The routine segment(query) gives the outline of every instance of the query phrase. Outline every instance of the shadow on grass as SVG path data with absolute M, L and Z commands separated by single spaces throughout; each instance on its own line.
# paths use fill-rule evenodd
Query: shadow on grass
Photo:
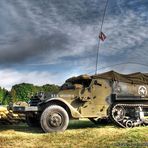
M 110 123 L 106 123 L 102 124 L 102 123 L 95 124 L 92 122 L 88 120 L 74 120 L 70 121 L 70 123 L 68 127 L 68 129 L 78 129 L 93 128 L 100 128 L 104 127 L 105 128 L 107 126 L 112 126 L 114 125 Z
M 42 129 L 39 127 L 30 127 L 26 124 L 25 123 L 21 123 L 19 124 L 5 125 L 0 125 L 0 132 L 10 130 L 18 131 L 18 132 L 33 133 L 43 133 Z
M 43 133 L 42 129 L 39 127 L 28 127 L 27 124 L 23 123 L 19 124 L 11 125 L 1 125 L 0 123 L 0 132 L 10 130 L 19 131 L 17 132 L 33 133 L 37 133 L 35 134 L 39 133 L 39 134 Z M 100 128 L 104 127 L 105 129 L 106 125 L 108 128 L 108 126 L 112 126 L 112 124 L 99 124 L 95 125 L 95 124 L 88 120 L 71 120 L 69 124 L 68 129 L 78 129 L 93 128 Z

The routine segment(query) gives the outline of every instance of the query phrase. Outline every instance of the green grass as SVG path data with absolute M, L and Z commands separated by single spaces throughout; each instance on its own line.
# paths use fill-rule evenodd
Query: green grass
M 43 133 L 41 129 L 27 127 L 25 124 L 19 125 L 0 125 L 0 148 L 2 147 L 6 148 L 13 147 L 13 148 L 17 147 L 21 147 L 25 148 L 26 147 L 31 148 L 29 147 L 36 148 L 45 147 L 50 148 L 59 147 L 59 148 L 63 147 L 68 148 L 82 148 L 80 147 L 97 148 L 109 147 L 113 148 L 118 147 L 125 148 L 129 147 L 133 148 L 144 147 L 148 146 L 148 127 L 140 127 L 129 129 L 127 129 L 119 128 L 113 125 L 103 125 L 97 126 L 92 123 L 89 121 L 71 121 L 71 122 L 68 128 L 65 132 L 55 133 L 46 133 L 48 134 Z

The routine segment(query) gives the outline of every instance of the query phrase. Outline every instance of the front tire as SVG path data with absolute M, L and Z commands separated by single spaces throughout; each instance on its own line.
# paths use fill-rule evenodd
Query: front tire
M 44 132 L 57 132 L 66 130 L 68 126 L 69 122 L 69 118 L 68 114 L 64 108 L 58 105 L 52 105 L 48 107 L 43 111 L 42 115 L 41 113 L 40 123 L 42 128 Z

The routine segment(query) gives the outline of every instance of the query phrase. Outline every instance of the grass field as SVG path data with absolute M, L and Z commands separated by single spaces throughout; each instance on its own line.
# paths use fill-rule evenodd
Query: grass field
M 97 148 L 109 147 L 113 148 L 118 147 L 125 148 L 129 147 L 133 148 L 144 147 L 148 147 L 148 127 L 139 127 L 131 129 L 124 129 L 111 125 L 103 125 L 97 126 L 92 123 L 89 121 L 71 121 L 71 122 L 68 129 L 64 132 L 58 133 L 50 133 L 46 134 L 42 132 L 42 130 L 36 128 L 32 128 L 26 127 L 28 126 L 24 124 L 20 125 L 10 125 L 8 126 L 4 125 L 0 125 L 0 148 L 7 148 L 11 147 L 13 148 L 17 147 L 24 148 L 28 147 L 29 148 L 52 148 L 56 147 L 63 148 L 61 147 L 72 148 L 78 148 L 85 147 L 92 148 L 99 147 Z

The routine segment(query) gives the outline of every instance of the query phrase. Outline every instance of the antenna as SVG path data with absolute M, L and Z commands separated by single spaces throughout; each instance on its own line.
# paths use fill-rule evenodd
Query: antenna
M 98 67 L 99 53 L 101 41 L 101 39 L 99 36 L 98 46 L 96 59 L 96 63 L 95 74 L 97 74 L 98 68 Z M 100 33 L 99 34 L 103 33 L 102 32 L 103 25 L 105 17 L 108 4 L 109 0 L 106 0 L 106 2 L 103 15 L 101 24 Z

